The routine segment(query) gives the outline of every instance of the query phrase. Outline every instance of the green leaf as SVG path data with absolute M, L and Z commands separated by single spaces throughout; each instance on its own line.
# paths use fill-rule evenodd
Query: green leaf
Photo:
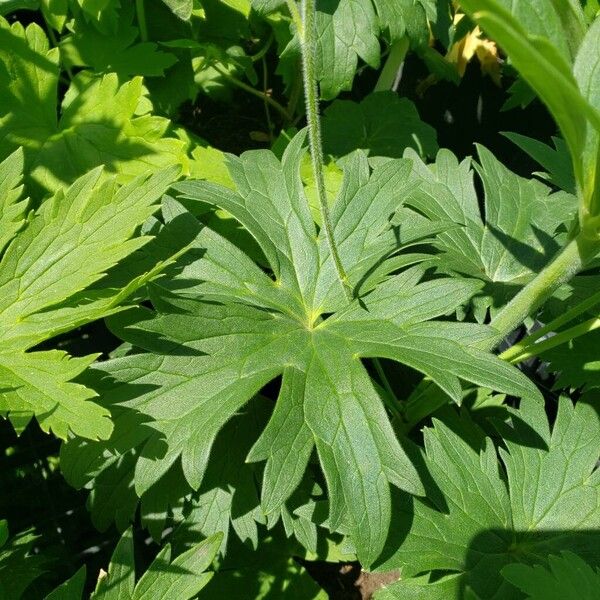
M 0 139 L 2 143 L 2 159 L 20 145 L 24 147 L 26 184 L 41 197 L 45 192 L 63 188 L 96 166 L 104 165 L 108 171 L 118 174 L 118 183 L 125 183 L 149 170 L 174 165 L 187 166 L 185 142 L 169 136 L 170 122 L 166 119 L 152 115 L 142 79 L 137 77 L 120 86 L 118 76 L 114 72 L 95 79 L 84 72 L 75 77 L 65 95 L 59 120 L 57 119 L 58 49 L 49 50 L 46 36 L 37 25 L 31 24 L 25 29 L 17 22 L 10 27 L 2 18 L 0 25 L 0 85 L 8 91 L 0 99 Z
M 505 50 L 520 73 L 548 107 L 560 128 L 571 153 L 577 182 L 584 186 L 585 173 L 581 160 L 586 141 L 587 120 L 600 130 L 600 115 L 581 94 L 571 68 L 571 58 L 559 18 L 549 0 L 537 0 L 532 3 L 509 4 L 508 0 L 464 0 L 460 6 Z M 517 9 L 512 13 L 505 6 Z
M 4 599 L 20 598 L 27 587 L 47 570 L 46 566 L 49 561 L 46 556 L 36 555 L 33 551 L 33 546 L 38 537 L 33 534 L 31 530 L 20 533 L 8 540 L 8 525 L 6 520 L 0 520 L 0 538 L 2 542 L 0 549 L 0 594 Z
M 546 169 L 547 173 L 533 173 L 536 175 L 546 179 L 559 188 L 572 194 L 576 193 L 576 189 L 572 165 L 569 157 L 568 150 L 563 140 L 557 137 L 553 137 L 554 149 L 547 145 L 535 139 L 515 133 L 503 133 L 503 135 L 509 139 Z
M 323 148 L 325 153 L 338 157 L 342 157 L 359 148 L 373 156 L 402 157 L 405 149 L 411 147 L 422 157 L 433 157 L 437 151 L 436 133 L 430 126 L 421 121 L 414 104 L 392 92 L 379 92 L 368 96 L 359 103 L 346 100 L 337 100 L 325 109 L 323 119 Z
M 171 546 L 168 544 L 162 548 L 154 560 L 136 584 L 132 531 L 128 529 L 122 536 L 115 549 L 107 573 L 99 578 L 95 591 L 91 597 L 95 600 L 143 600 L 151 598 L 165 600 L 172 598 L 188 600 L 194 597 L 212 578 L 213 573 L 207 571 L 214 559 L 221 542 L 221 535 L 217 534 L 194 545 L 188 550 L 171 559 Z
M 131 600 L 142 600 L 167 599 L 175 597 L 187 600 L 193 597 L 208 584 L 213 574 L 205 572 L 210 566 L 221 544 L 221 535 L 217 534 L 203 541 L 179 555 L 171 561 L 170 556 L 170 548 L 168 544 L 163 548 L 136 585 L 133 595 Z
M 326 600 L 327 594 L 293 557 L 304 555 L 303 549 L 292 540 L 285 539 L 279 527 L 271 532 L 261 535 L 258 551 L 254 551 L 237 541 L 233 542 L 215 577 L 209 583 L 203 592 L 207 598 L 251 598 L 255 600 L 267 600 L 271 598 L 282 597 L 288 600 Z
M 7 245 L 24 225 L 26 221 L 27 200 L 20 200 L 22 194 L 23 186 L 21 185 L 24 159 L 22 150 L 17 150 L 0 164 L 0 257 Z
M 568 387 L 573 388 L 600 388 L 600 362 L 596 350 L 600 341 L 600 331 L 596 330 L 572 340 L 566 344 L 557 347 L 542 354 L 544 360 L 550 361 L 550 369 L 560 374 L 555 386 L 562 388 Z
M 117 28 L 119 19 L 118 10 L 120 4 L 120 0 L 76 0 L 86 20 L 91 23 L 101 32 L 109 35 L 115 33 Z
M 93 391 L 71 381 L 95 359 L 96 355 L 73 359 L 60 350 L 29 351 L 33 346 L 85 323 L 115 312 L 118 304 L 155 274 L 152 270 L 128 281 L 124 288 L 103 287 L 101 281 L 106 272 L 149 241 L 149 237 L 132 237 L 135 231 L 157 208 L 156 201 L 177 174 L 177 168 L 172 168 L 148 177 L 141 177 L 117 190 L 114 179 L 104 177 L 100 168 L 77 180 L 65 193 L 59 192 L 42 204 L 23 229 L 14 236 L 0 261 L 0 328 L 3 344 L 0 354 L 0 412 L 11 420 L 17 430 L 21 431 L 34 414 L 44 431 L 51 431 L 65 440 L 70 432 L 89 438 L 108 438 L 112 429 L 108 410 L 88 401 L 96 395 Z
M 96 588 L 92 596 L 93 600 L 129 600 L 133 595 L 135 584 L 135 570 L 133 536 L 131 528 L 123 533 L 114 550 L 108 567 L 108 571 L 105 575 L 98 578 Z
M 443 584 L 419 587 L 419 598 L 432 598 L 451 597 L 467 587 L 479 598 L 516 598 L 516 591 L 501 575 L 502 568 L 512 563 L 533 564 L 545 561 L 546 555 L 567 549 L 579 553 L 593 564 L 599 564 L 600 555 L 595 535 L 600 522 L 600 480 L 596 469 L 597 453 L 596 441 L 600 431 L 600 418 L 590 398 L 573 405 L 569 399 L 561 398 L 555 423 L 551 432 L 543 403 L 532 400 L 522 401 L 520 410 L 511 410 L 509 423 L 500 421 L 494 422 L 502 438 L 499 449 L 466 416 L 443 423 L 435 419 L 433 427 L 425 430 L 425 464 L 437 488 L 429 494 L 433 503 L 404 497 L 399 504 L 397 528 L 392 527 L 389 550 L 392 555 L 377 570 L 402 569 L 403 579 L 389 588 L 400 599 L 423 582 L 417 576 L 432 572 L 454 572 Z
M 520 564 L 507 565 L 502 571 L 504 577 L 523 592 L 532 600 L 593 600 L 597 595 L 600 584 L 600 568 L 594 569 L 578 556 L 572 552 L 564 551 L 558 556 L 548 556 L 548 566 L 537 565 L 531 566 Z
M 18 10 L 37 10 L 39 6 L 39 0 L 0 0 L 0 15 L 4 16 Z
M 81 600 L 84 590 L 86 578 L 86 567 L 84 564 L 75 574 L 48 594 L 45 598 L 45 600 Z
M 435 11 L 434 0 L 371 0 L 364 2 L 357 0 L 321 0 L 316 4 L 317 50 L 317 67 L 321 97 L 328 100 L 334 98 L 342 91 L 351 90 L 359 59 L 374 69 L 379 67 L 381 55 L 380 38 L 384 38 L 387 43 L 391 45 L 407 34 L 416 45 L 426 44 L 428 40 L 428 27 L 426 13 Z M 281 10 L 286 12 L 281 1 L 251 0 L 254 9 L 263 14 L 276 13 Z M 297 35 L 289 44 L 283 54 L 286 59 L 300 50 Z
M 301 133 L 288 145 L 281 162 L 265 150 L 228 158 L 228 167 L 236 190 L 206 182 L 184 182 L 175 186 L 187 206 L 212 204 L 233 214 L 259 242 L 273 275 L 264 272 L 234 245 L 205 227 L 198 236 L 198 254 L 167 282 L 152 286 L 153 311 L 131 311 L 109 319 L 109 325 L 118 336 L 144 352 L 106 362 L 97 371 L 103 376 L 98 388 L 123 410 L 123 418 L 142 414 L 147 423 L 141 439 L 130 439 L 135 450 L 135 492 L 142 495 L 179 461 L 188 484 L 200 490 L 218 431 L 267 383 L 285 373 L 285 381 L 270 423 L 249 458 L 267 458 L 268 482 L 263 486 L 262 505 L 275 515 L 297 484 L 314 443 L 327 483 L 330 503 L 329 527 L 347 529 L 365 566 L 371 564 L 382 550 L 391 514 L 390 483 L 414 493 L 422 493 L 421 481 L 394 433 L 362 357 L 390 357 L 433 377 L 454 399 L 460 399 L 461 379 L 517 395 L 539 395 L 535 387 L 514 369 L 494 357 L 469 347 L 467 325 L 437 322 L 427 329 L 422 321 L 452 313 L 474 293 L 479 285 L 459 280 L 422 281 L 425 270 L 419 267 L 388 277 L 397 268 L 398 234 L 387 218 L 400 206 L 411 186 L 409 162 L 401 159 L 386 161 L 371 170 L 365 155 L 357 151 L 347 162 L 343 184 L 332 208 L 333 229 L 345 267 L 357 297 L 375 266 L 381 277 L 349 304 L 338 282 L 323 232 L 317 233 L 300 178 L 304 137 Z M 434 353 L 424 349 L 435 332 Z M 291 481 L 278 483 L 283 472 Z
M 115 72 L 124 78 L 136 75 L 151 76 L 164 76 L 165 70 L 177 62 L 175 55 L 157 50 L 157 44 L 150 42 L 137 43 L 138 31 L 133 25 L 134 7 L 133 3 L 126 3 L 119 11 L 119 17 L 116 31 L 110 35 L 103 34 L 84 19 L 76 19 L 69 23 L 70 34 L 62 38 L 60 42 L 61 57 L 66 67 L 90 67 L 96 73 Z
M 449 151 L 441 150 L 435 164 L 427 167 L 413 153 L 414 175 L 419 184 L 406 202 L 435 222 L 449 222 L 463 225 L 437 234 L 436 246 L 444 253 L 438 258 L 440 269 L 462 274 L 482 280 L 485 284 L 484 290 L 473 299 L 475 315 L 480 322 L 486 318 L 488 309 L 495 312 L 551 260 L 563 242 L 560 234 L 569 226 L 577 211 L 576 197 L 563 192 L 554 193 L 539 181 L 522 178 L 509 171 L 486 148 L 478 147 L 480 164 L 475 166 L 482 181 L 485 193 L 485 224 L 482 219 L 469 158 L 460 163 Z
M 576 58 L 574 69 L 574 74 L 583 96 L 596 111 L 600 114 L 600 84 L 597 71 L 600 67 L 600 20 L 596 19 L 584 38 Z M 596 122 L 587 124 L 587 135 L 583 158 L 585 181 L 583 185 L 584 193 L 585 209 L 591 217 L 600 217 L 600 124 Z
M 185 21 L 189 20 L 191 16 L 193 8 L 193 0 L 163 0 L 164 4 L 179 18 Z

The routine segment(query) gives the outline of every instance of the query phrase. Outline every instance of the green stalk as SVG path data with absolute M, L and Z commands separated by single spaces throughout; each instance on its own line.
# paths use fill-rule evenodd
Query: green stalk
M 544 326 L 538 329 L 516 344 L 502 353 L 501 358 L 510 361 L 521 360 L 520 356 L 529 351 L 530 348 L 537 346 L 536 341 L 547 334 L 554 332 L 600 303 L 600 292 L 598 292 L 561 315 Z
M 308 128 L 308 135 L 311 158 L 323 230 L 335 268 L 345 294 L 350 301 L 352 298 L 352 294 L 345 271 L 341 262 L 334 239 L 323 173 L 324 165 L 321 138 L 321 133 L 317 84 L 315 48 L 315 0 L 302 0 L 302 29 L 298 31 L 301 43 L 306 109 Z M 295 6 L 294 2 L 289 3 Z
M 393 90 L 401 68 L 405 60 L 409 47 L 409 40 L 406 35 L 392 45 L 385 63 L 374 89 L 374 92 Z
M 138 24 L 139 28 L 140 38 L 142 42 L 146 42 L 148 39 L 148 34 L 144 4 L 144 0 L 135 0 L 135 5 Z
M 586 322 L 576 325 L 549 338 L 541 342 L 531 345 L 517 353 L 510 353 L 511 348 L 499 357 L 516 364 L 533 357 L 558 346 L 569 342 L 574 339 L 599 328 L 600 328 L 600 318 L 592 318 Z
M 490 351 L 503 339 L 520 325 L 527 317 L 531 315 L 563 284 L 571 280 L 595 254 L 598 250 L 598 242 L 586 238 L 583 234 L 579 234 L 569 242 L 561 252 L 492 319 L 491 326 L 497 334 L 481 345 L 482 349 Z

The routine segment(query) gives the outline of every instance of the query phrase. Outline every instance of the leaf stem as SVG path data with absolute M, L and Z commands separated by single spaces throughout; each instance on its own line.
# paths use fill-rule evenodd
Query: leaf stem
M 291 118 L 286 109 L 282 105 L 267 94 L 260 91 L 231 75 L 225 70 L 216 64 L 212 64 L 213 68 L 226 79 L 234 85 L 255 96 L 266 102 L 281 114 L 287 122 L 291 121 Z
M 135 0 L 135 4 L 136 12 L 140 35 L 141 42 L 146 42 L 148 39 L 148 34 L 144 4 L 144 0 Z
M 383 68 L 373 91 L 376 92 L 390 90 L 396 91 L 401 76 L 404 63 L 409 47 L 409 41 L 406 35 L 393 44 L 390 49 L 389 53 Z
M 599 248 L 597 241 L 589 239 L 580 233 L 569 242 L 547 266 L 504 307 L 491 321 L 491 326 L 497 333 L 479 347 L 485 350 L 491 350 L 527 318 L 531 315 L 563 284 L 571 280 L 597 252 Z
M 321 133 L 317 84 L 315 42 L 316 25 L 315 20 L 315 0 L 302 0 L 302 29 L 298 31 L 301 42 L 306 111 L 308 127 L 308 135 L 312 165 L 316 186 L 317 197 L 321 216 L 322 226 L 337 275 L 347 298 L 351 300 L 353 296 L 335 243 L 329 209 L 323 172 L 324 163 L 321 139 Z
M 594 318 L 574 326 L 551 337 L 543 341 L 524 348 L 519 352 L 511 352 L 513 347 L 501 354 L 500 357 L 513 363 L 518 363 L 538 355 L 542 353 L 572 340 L 585 334 L 600 328 L 600 318 Z
M 572 321 L 579 316 L 600 303 L 600 291 L 581 302 L 555 319 L 541 327 L 513 346 L 502 353 L 501 357 L 506 360 L 513 361 L 519 358 L 521 354 L 528 352 L 530 347 L 536 346 L 535 342 L 542 337 L 550 333 L 555 332 L 564 325 Z

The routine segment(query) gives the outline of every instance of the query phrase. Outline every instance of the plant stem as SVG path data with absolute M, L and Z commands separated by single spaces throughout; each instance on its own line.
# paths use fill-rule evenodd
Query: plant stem
M 491 326 L 497 334 L 479 346 L 485 350 L 491 350 L 535 311 L 564 283 L 568 282 L 594 255 L 598 249 L 598 242 L 586 238 L 583 234 L 579 234 L 568 243 L 551 262 L 492 319 Z
M 315 49 L 315 0 L 302 0 L 302 17 L 303 29 L 298 32 L 301 40 L 304 85 L 310 152 L 323 229 L 336 272 L 345 294 L 350 301 L 353 297 L 344 268 L 341 262 L 334 238 L 329 209 L 323 172 L 324 163 L 321 140 L 320 117 L 319 113 Z
M 392 45 L 385 63 L 374 89 L 375 92 L 390 90 L 395 91 L 398 85 L 404 63 L 409 47 L 409 41 L 406 35 Z
M 138 24 L 139 28 L 140 38 L 142 42 L 146 42 L 148 39 L 148 34 L 144 4 L 144 0 L 135 0 L 135 5 Z
M 578 324 L 543 341 L 529 346 L 516 353 L 512 351 L 513 347 L 501 354 L 500 357 L 513 363 L 518 363 L 538 355 L 546 351 L 570 341 L 594 330 L 600 328 L 600 318 L 593 318 L 585 322 Z
M 231 75 L 225 70 L 214 63 L 213 67 L 216 71 L 234 85 L 255 96 L 263 100 L 279 112 L 287 122 L 291 121 L 291 118 L 286 109 L 269 95 L 261 92 L 249 85 Z
M 536 341 L 545 335 L 556 331 L 565 324 L 570 322 L 596 305 L 600 302 L 600 291 L 582 302 L 575 306 L 558 317 L 535 331 L 515 345 L 505 351 L 501 356 L 505 360 L 512 361 L 518 358 L 532 347 L 537 346 Z

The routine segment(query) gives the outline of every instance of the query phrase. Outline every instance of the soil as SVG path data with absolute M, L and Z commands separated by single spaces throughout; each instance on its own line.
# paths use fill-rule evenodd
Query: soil
M 370 573 L 362 570 L 358 562 L 337 563 L 322 561 L 308 561 L 296 559 L 328 594 L 331 600 L 370 600 L 375 592 L 398 580 L 400 576 L 399 571 L 391 571 L 379 573 Z

